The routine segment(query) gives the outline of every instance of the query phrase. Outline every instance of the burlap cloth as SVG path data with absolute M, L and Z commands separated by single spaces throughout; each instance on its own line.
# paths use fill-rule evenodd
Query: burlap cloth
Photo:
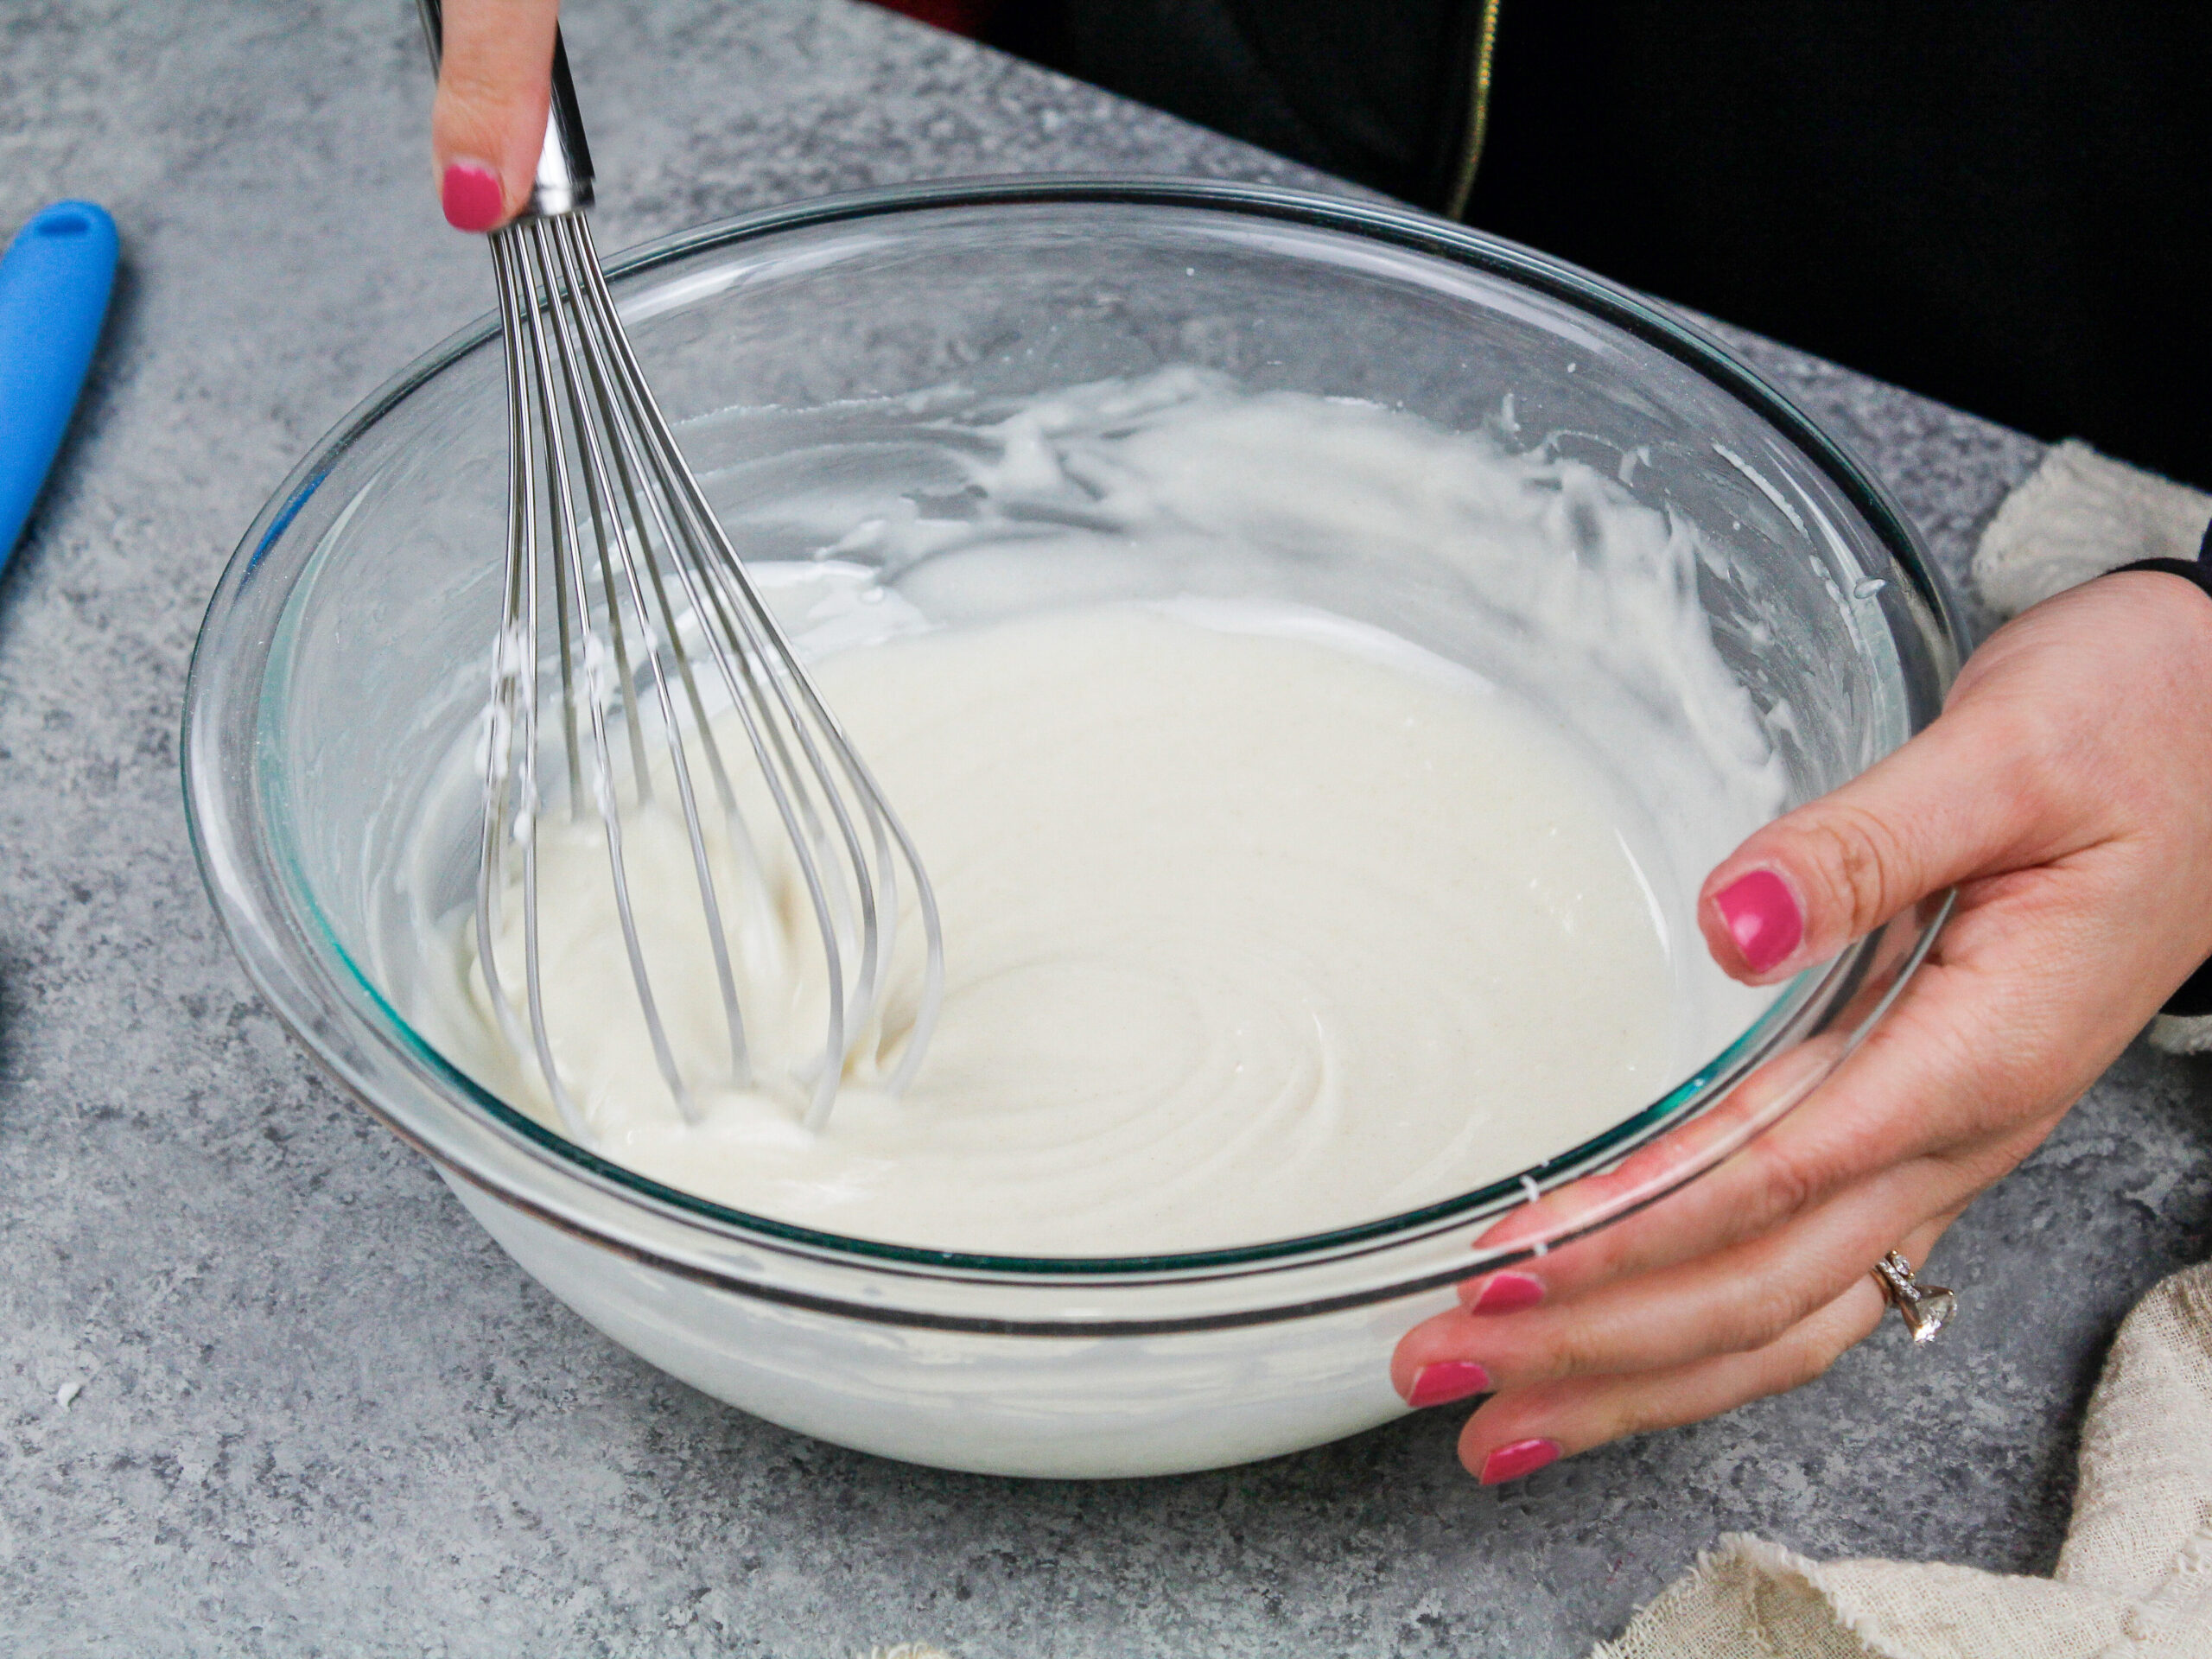
M 2157 1286 L 2124 1322 L 2089 1407 L 2080 1451 L 2078 1494 L 2067 1541 L 2052 1578 L 2012 1577 L 1946 1565 L 1866 1560 L 1819 1563 L 1750 1535 L 1730 1535 L 1639 1614 L 1618 1642 L 1599 1646 L 1591 1659 L 2212 1659 L 2212 1263 L 2184 1270 Z M 2063 589 L 2139 558 L 2195 558 L 2212 512 L 2212 498 L 2127 467 L 2073 441 L 2050 449 L 2038 470 L 2008 497 L 1984 533 L 1974 563 L 1974 583 L 1993 610 L 2005 617 Z M 2178 1052 L 2212 1050 L 2212 1020 L 2160 1017 L 2149 1033 L 2156 1045 Z

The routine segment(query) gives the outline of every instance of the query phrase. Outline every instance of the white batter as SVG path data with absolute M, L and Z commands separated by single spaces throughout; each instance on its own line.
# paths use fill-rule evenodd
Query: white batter
M 1656 868 L 1650 808 L 1553 713 L 1377 630 L 1262 601 L 1084 604 L 905 638 L 912 619 L 868 589 L 889 623 L 819 664 L 819 680 L 919 846 L 942 903 L 949 983 L 941 1027 L 914 1088 L 898 1100 L 871 1090 L 868 1059 L 852 1070 L 826 1132 L 805 1131 L 798 1092 L 709 1087 L 728 1060 L 690 861 L 671 825 L 638 817 L 628 831 L 632 903 L 651 949 L 696 960 L 655 980 L 684 1072 L 700 1084 L 703 1122 L 683 1122 L 647 1049 L 594 831 L 548 823 L 540 832 L 547 1025 L 600 1152 L 660 1181 L 757 1213 L 833 1232 L 929 1247 L 1026 1255 L 1128 1255 L 1247 1244 L 1370 1221 L 1508 1177 L 1602 1130 L 1657 1096 L 1757 1011 L 1667 927 L 1683 873 Z M 1082 481 L 1088 527 L 1028 528 L 1021 549 L 1064 576 L 1090 543 L 1239 535 L 1232 507 L 1257 405 L 1275 483 L 1249 511 L 1276 518 L 1368 489 L 1373 537 L 1469 537 L 1465 502 L 1353 475 L 1390 461 L 1432 474 L 1442 435 L 1400 417 L 1306 399 L 1243 400 L 1206 386 L 1152 402 L 1169 427 L 1060 400 L 995 428 L 1001 448 L 970 462 L 990 514 Z M 1590 662 L 1609 657 L 1636 683 L 1636 648 L 1700 696 L 1677 752 L 1649 757 L 1662 806 L 1702 765 L 1720 780 L 1673 836 L 1694 867 L 1771 809 L 1777 787 L 1756 726 L 1710 654 L 1683 670 L 1685 577 L 1662 557 L 1643 594 L 1611 572 L 1607 604 L 1658 626 L 1605 629 L 1568 573 L 1533 585 L 1535 611 L 1564 606 L 1554 708 L 1591 697 Z M 766 1075 L 787 1072 L 820 1040 L 818 1018 L 788 995 L 810 923 L 786 901 L 748 918 L 748 1024 Z M 1455 466 L 1540 521 L 1565 480 L 1628 532 L 1675 533 L 1569 464 L 1453 438 Z M 496 1039 L 464 924 L 455 925 L 472 1019 L 454 1044 L 491 1085 L 552 1121 L 542 1081 Z M 1095 474 L 1071 468 L 1083 444 L 1112 447 L 1124 486 L 1144 483 L 1102 527 Z M 1159 503 L 1211 465 L 1217 523 L 1198 527 Z M 866 610 L 836 584 L 800 587 L 832 641 Z M 855 534 L 959 544 L 912 518 L 867 521 Z M 972 518 L 997 592 L 1020 563 Z M 893 1045 L 918 975 L 907 974 L 886 1025 Z M 518 900 L 502 960 L 519 961 Z M 1588 541 L 1587 513 L 1556 532 Z

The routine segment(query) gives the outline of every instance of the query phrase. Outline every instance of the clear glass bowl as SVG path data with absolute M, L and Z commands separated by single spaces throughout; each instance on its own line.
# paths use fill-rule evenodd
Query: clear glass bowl
M 1521 1259 L 1656 1199 L 1727 1155 L 1802 1097 L 1877 1016 L 1931 940 L 1940 913 L 1910 915 L 1789 985 L 1760 1017 L 1663 1096 L 1580 1147 L 1479 1192 L 1325 1235 L 1157 1259 L 1027 1260 L 909 1249 L 807 1231 L 659 1186 L 593 1155 L 475 1085 L 412 1026 L 416 932 L 474 879 L 468 842 L 413 866 L 410 838 L 433 766 L 481 710 L 498 601 L 505 458 L 499 341 L 489 319 L 451 339 L 369 399 L 303 461 L 249 531 L 213 599 L 191 668 L 183 756 L 192 831 L 208 888 L 245 964 L 274 1008 L 328 1071 L 435 1163 L 470 1211 L 526 1269 L 617 1341 L 706 1391 L 786 1426 L 891 1457 L 976 1471 L 1062 1477 L 1153 1473 L 1233 1463 L 1318 1444 L 1402 1411 L 1385 1374 L 1395 1339 L 1472 1272 Z M 1531 251 L 1407 211 L 1276 190 L 1175 181 L 1013 181 L 897 188 L 764 213 L 656 243 L 617 262 L 613 283 L 642 361 L 713 494 L 728 408 L 775 407 L 830 430 L 855 403 L 958 383 L 986 394 L 1020 394 L 1182 362 L 1224 372 L 1247 385 L 1370 399 L 1460 430 L 1505 420 L 1612 460 L 1634 454 L 1633 493 L 1725 535 L 1697 580 L 1722 654 L 1762 708 L 1789 704 L 1783 749 L 1794 801 L 1824 792 L 1895 747 L 1936 715 L 1956 663 L 1956 633 L 1934 571 L 1883 492 L 1807 419 L 1711 340 L 1649 302 Z M 1284 583 L 1452 653 L 1453 602 L 1414 571 L 1349 585 L 1319 568 Z

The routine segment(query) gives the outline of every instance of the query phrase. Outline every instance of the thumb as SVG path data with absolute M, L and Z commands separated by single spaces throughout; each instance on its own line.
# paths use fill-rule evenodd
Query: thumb
M 1756 831 L 1706 879 L 1698 904 L 1698 920 L 1713 958 L 1732 977 L 1751 983 L 1774 982 L 1828 957 L 1922 899 L 2003 866 L 2039 836 L 2044 802 L 2029 749 L 1999 710 L 1960 701 L 1919 734 L 1859 777 Z
M 448 219 L 456 229 L 482 232 L 505 223 L 526 205 L 545 135 L 558 0 L 445 0 L 441 72 L 432 123 L 432 143 L 442 204 Z

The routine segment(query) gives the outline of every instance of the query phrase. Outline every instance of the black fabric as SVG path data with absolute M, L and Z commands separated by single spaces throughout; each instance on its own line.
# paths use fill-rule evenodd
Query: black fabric
M 2212 962 L 2207 962 L 2165 1004 L 2164 1010 L 2167 1014 L 2182 1017 L 2201 1017 L 2212 1014 Z
M 2163 1012 L 2168 1015 L 2193 1018 L 2212 1015 L 2212 960 L 2209 960 L 2164 1004 Z M 2208 594 L 2212 594 L 2212 584 L 2207 584 Z
M 1450 188 L 1466 111 L 1479 6 L 1463 0 L 1391 0 L 1379 6 L 1303 0 L 1004 0 L 984 34 L 989 42 L 1249 142 L 1428 207 L 1440 205 Z
M 2126 460 L 2212 486 L 2212 6 L 2197 0 L 1502 0 L 1488 142 L 1467 218 L 1614 277 L 2046 438 L 2079 435 Z M 1464 135 L 1477 0 L 1007 0 L 996 38 L 1073 73 L 1433 208 L 1444 201 Z
M 2046 438 L 2082 435 L 2110 453 L 2195 483 L 2212 486 L 2212 5 L 2183 0 L 1503 0 L 1490 143 L 1469 218 L 1622 280 Z
M 2119 567 L 2107 575 L 2131 571 L 2154 571 L 2177 575 L 2192 582 L 2205 592 L 2208 597 L 2212 597 L 2212 564 L 2202 560 L 2189 561 L 2160 558 L 2139 561 Z

